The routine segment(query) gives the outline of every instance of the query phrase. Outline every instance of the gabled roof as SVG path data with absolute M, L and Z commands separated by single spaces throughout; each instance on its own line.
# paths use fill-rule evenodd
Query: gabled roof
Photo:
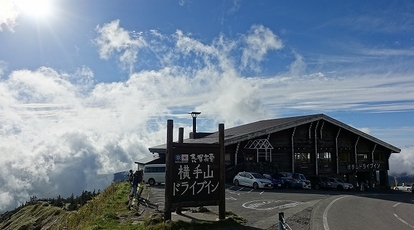
M 316 114 L 314 115 L 310 115 L 275 119 L 263 120 L 226 129 L 224 132 L 225 137 L 224 138 L 225 146 L 252 139 L 287 129 L 321 120 L 329 122 L 341 128 L 356 134 L 386 148 L 390 149 L 394 153 L 398 153 L 402 150 L 398 148 L 374 137 L 359 130 L 343 123 L 324 114 Z M 218 143 L 218 131 L 204 137 L 195 139 L 185 139 L 183 143 L 204 143 L 209 144 Z M 166 148 L 166 144 L 156 146 L 149 148 L 150 152 L 165 153 Z

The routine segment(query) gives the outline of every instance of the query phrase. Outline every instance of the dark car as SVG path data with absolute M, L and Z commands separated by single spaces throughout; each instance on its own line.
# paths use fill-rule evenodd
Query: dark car
M 282 175 L 282 178 L 284 182 L 284 186 L 287 188 L 291 188 L 310 189 L 311 187 L 311 183 L 303 174 L 290 172 L 280 172 L 278 173 Z
M 330 189 L 332 188 L 332 184 L 328 177 L 319 176 L 313 175 L 309 175 L 311 176 L 307 176 L 307 179 L 311 181 L 312 188 L 317 190 L 322 189 Z
M 273 187 L 274 188 L 283 188 L 284 186 L 284 182 L 282 178 L 283 175 L 276 173 L 271 173 L 267 174 L 263 174 L 263 176 L 264 176 L 268 179 L 272 181 Z

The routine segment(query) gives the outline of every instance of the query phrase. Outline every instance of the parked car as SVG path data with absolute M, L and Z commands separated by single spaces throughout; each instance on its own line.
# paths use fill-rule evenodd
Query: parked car
M 236 186 L 242 185 L 243 186 L 253 187 L 255 189 L 262 188 L 266 188 L 270 189 L 273 188 L 272 183 L 272 181 L 271 181 L 262 175 L 258 173 L 252 172 L 240 172 L 234 177 L 233 182 Z
M 273 187 L 274 188 L 283 188 L 284 186 L 284 182 L 282 178 L 283 175 L 282 175 L 278 173 L 270 173 L 268 174 L 263 174 L 263 176 L 264 176 L 268 179 L 272 181 Z
M 329 178 L 329 179 L 331 183 L 331 187 L 335 189 L 342 190 L 351 190 L 353 189 L 353 185 L 349 183 L 347 183 L 342 180 L 338 178 Z
M 395 190 L 408 191 L 412 191 L 412 185 L 408 185 L 404 183 L 403 184 L 395 186 L 394 189 Z
M 411 188 L 411 192 L 414 193 L 414 184 L 412 184 Z
M 330 189 L 332 188 L 332 184 L 328 177 L 319 176 L 315 175 L 310 175 L 312 176 L 307 176 L 307 180 L 308 179 L 311 181 L 312 187 L 313 188 L 317 190 L 322 189 Z
M 294 188 L 307 189 L 311 189 L 311 183 L 303 174 L 290 172 L 280 172 L 278 173 L 282 175 L 282 180 L 283 178 L 285 188 Z

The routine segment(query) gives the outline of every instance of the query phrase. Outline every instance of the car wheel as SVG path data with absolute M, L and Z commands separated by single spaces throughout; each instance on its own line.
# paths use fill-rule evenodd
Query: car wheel
M 155 186 L 155 180 L 152 178 L 148 180 L 149 185 L 153 186 L 154 184 Z
M 399 190 L 396 186 L 395 190 Z
M 254 182 L 256 183 L 253 183 L 253 189 L 258 189 L 259 187 L 258 183 Z
M 318 185 L 315 185 L 315 189 L 318 190 L 320 189 L 320 185 L 316 184 Z
M 239 182 L 237 179 L 235 180 L 234 181 L 235 186 L 239 186 Z

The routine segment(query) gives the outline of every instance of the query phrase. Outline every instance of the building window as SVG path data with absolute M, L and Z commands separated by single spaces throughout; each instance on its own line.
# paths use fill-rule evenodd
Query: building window
M 253 162 L 254 160 L 254 155 L 249 153 L 245 153 L 244 156 L 244 158 L 246 162 Z
M 232 161 L 231 163 L 231 158 L 230 153 L 225 153 L 225 165 L 231 165 Z
M 318 153 L 318 161 L 321 162 L 331 162 L 331 153 L 329 152 L 321 152 L 323 153 Z
M 295 163 L 309 163 L 311 162 L 311 158 L 310 153 L 295 153 Z
M 368 155 L 366 154 L 357 154 L 357 161 L 367 161 L 368 159 Z
M 351 162 L 351 153 L 347 152 L 340 152 L 338 155 L 340 163 L 341 162 Z

